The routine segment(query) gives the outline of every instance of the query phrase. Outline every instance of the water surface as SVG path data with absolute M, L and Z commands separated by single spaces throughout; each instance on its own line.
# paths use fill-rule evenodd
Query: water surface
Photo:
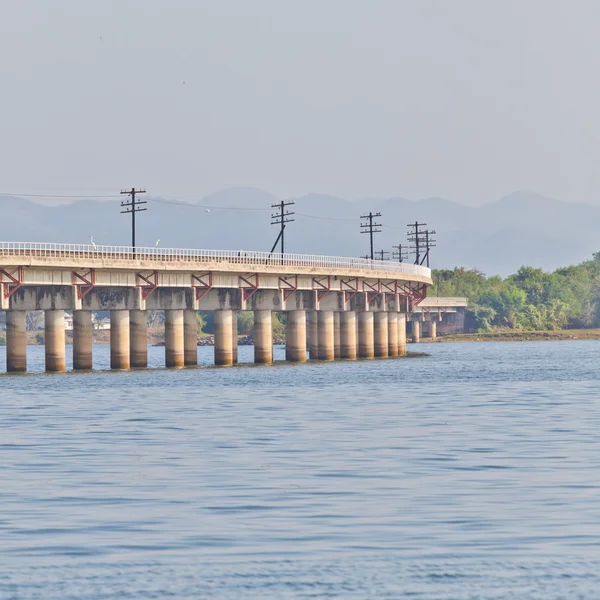
M 410 359 L 223 368 L 43 375 L 43 348 L 30 348 L 29 365 L 37 374 L 0 376 L 0 599 L 219 598 L 294 598 L 551 599 L 600 597 L 600 462 L 599 341 L 505 343 L 421 344 L 430 357 Z M 108 347 L 94 347 L 96 368 L 108 367 Z M 159 367 L 165 358 L 163 348 L 150 348 L 151 365 Z M 212 348 L 198 348 L 201 364 L 212 363 Z M 241 360 L 251 360 L 252 348 L 240 348 Z

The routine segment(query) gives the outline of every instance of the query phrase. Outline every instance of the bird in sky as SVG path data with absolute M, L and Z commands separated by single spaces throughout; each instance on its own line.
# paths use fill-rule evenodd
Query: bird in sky
M 90 242 L 93 248 L 96 249 L 97 247 L 93 239 L 93 236 L 90 236 Z
M 159 246 L 160 240 L 161 239 L 157 239 L 155 244 L 155 248 L 157 248 Z

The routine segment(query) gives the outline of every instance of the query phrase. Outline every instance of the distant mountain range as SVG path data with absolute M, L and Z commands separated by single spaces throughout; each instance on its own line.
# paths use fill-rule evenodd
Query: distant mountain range
M 442 268 L 461 266 L 480 269 L 488 274 L 511 274 L 524 264 L 549 269 L 580 262 L 600 250 L 600 207 L 562 202 L 528 192 L 516 192 L 477 209 L 436 197 L 415 201 L 400 198 L 377 198 L 352 201 L 325 195 L 311 194 L 296 198 L 296 204 L 288 209 L 296 213 L 286 230 L 286 252 L 354 256 L 365 255 L 368 250 L 368 236 L 360 234 L 360 215 L 372 211 L 381 213 L 382 233 L 376 235 L 375 250 L 390 250 L 393 245 L 406 243 L 407 223 L 417 220 L 436 230 L 437 247 L 432 250 L 432 266 Z M 146 196 L 148 211 L 138 214 L 137 243 L 141 246 L 154 246 L 158 238 L 162 247 L 215 248 L 220 249 L 270 250 L 278 230 L 270 224 L 271 205 L 280 199 L 262 190 L 250 188 L 233 188 L 217 192 L 194 204 Z M 130 242 L 130 217 L 120 214 L 120 199 L 103 201 L 81 200 L 66 205 L 46 206 L 19 197 L 0 197 L 0 236 L 3 241 L 23 241 L 88 243 L 91 235 L 97 244 L 127 246 Z

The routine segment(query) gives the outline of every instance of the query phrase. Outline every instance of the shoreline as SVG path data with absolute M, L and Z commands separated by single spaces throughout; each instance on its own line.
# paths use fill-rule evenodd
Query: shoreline
M 535 341 L 570 341 L 593 340 L 600 340 L 600 329 L 579 329 L 575 330 L 539 331 L 509 331 L 480 333 L 458 334 L 441 335 L 435 339 L 429 338 L 421 338 L 421 342 L 434 343 L 463 342 L 461 343 L 474 342 L 512 342 Z

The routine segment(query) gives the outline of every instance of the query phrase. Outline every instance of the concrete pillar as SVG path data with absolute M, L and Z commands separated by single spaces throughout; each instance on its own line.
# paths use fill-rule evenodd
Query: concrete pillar
M 302 310 L 287 311 L 286 340 L 286 360 L 296 362 L 306 362 L 306 340 L 307 336 L 306 325 L 306 311 Z
M 432 320 L 429 324 L 429 336 L 432 340 L 437 338 L 437 322 L 436 320 Z
M 388 315 L 388 353 L 390 357 L 396 357 L 399 355 L 398 336 L 398 312 L 389 312 Z
M 130 368 L 130 316 L 128 310 L 112 310 L 110 313 L 110 355 L 111 369 L 126 369 Z
M 389 352 L 388 323 L 388 316 L 387 312 L 376 312 L 374 315 L 374 353 L 376 357 L 388 357 Z
M 308 329 L 309 351 L 309 355 L 310 359 L 314 360 L 318 359 L 318 311 L 310 311 L 308 314 Z
M 334 359 L 334 311 L 319 310 L 318 313 L 318 356 L 319 360 L 325 360 L 329 361 Z
M 406 314 L 402 313 L 398 313 L 398 356 L 406 356 Z
M 233 364 L 238 364 L 238 318 L 237 311 L 233 310 L 232 313 L 232 356 Z
M 27 363 L 26 356 L 27 352 L 26 325 L 26 311 L 16 311 L 10 310 L 5 313 L 6 317 L 6 358 L 7 372 L 25 372 Z M 0 293 L 2 293 L 1 285 L 0 287 Z
M 412 323 L 412 339 L 413 343 L 418 343 L 420 342 L 421 332 L 421 321 L 417 320 L 413 318 Z
M 185 365 L 184 356 L 184 311 L 180 309 L 165 310 L 165 361 L 166 367 L 182 367 Z
M 132 310 L 129 312 L 130 324 L 130 366 L 134 368 L 146 368 L 148 364 L 148 360 L 147 315 L 145 310 Z
M 196 310 L 184 310 L 184 366 L 196 366 L 198 363 L 197 354 L 198 356 L 198 318 Z
M 87 370 L 92 369 L 92 315 L 91 311 L 79 310 L 73 311 L 73 343 L 72 347 L 73 355 L 73 370 Z
M 357 343 L 356 314 L 354 311 L 340 312 L 340 350 L 341 358 L 354 360 L 357 356 Z
M 272 315 L 271 310 L 254 310 L 254 361 L 258 364 L 271 364 L 273 359 L 272 319 Z
M 45 310 L 45 355 L 46 371 L 51 372 L 62 372 L 66 370 L 66 348 L 65 333 L 64 310 Z
M 358 317 L 359 327 L 358 325 L 359 337 L 359 341 L 358 346 L 360 358 L 374 358 L 374 318 L 372 312 L 359 312 Z
M 334 314 L 334 357 L 337 359 L 341 358 L 341 326 L 340 312 L 336 311 Z
M 224 365 L 229 366 L 233 364 L 233 343 L 232 310 L 227 309 L 223 310 L 218 310 L 214 311 L 214 361 L 216 365 Z

